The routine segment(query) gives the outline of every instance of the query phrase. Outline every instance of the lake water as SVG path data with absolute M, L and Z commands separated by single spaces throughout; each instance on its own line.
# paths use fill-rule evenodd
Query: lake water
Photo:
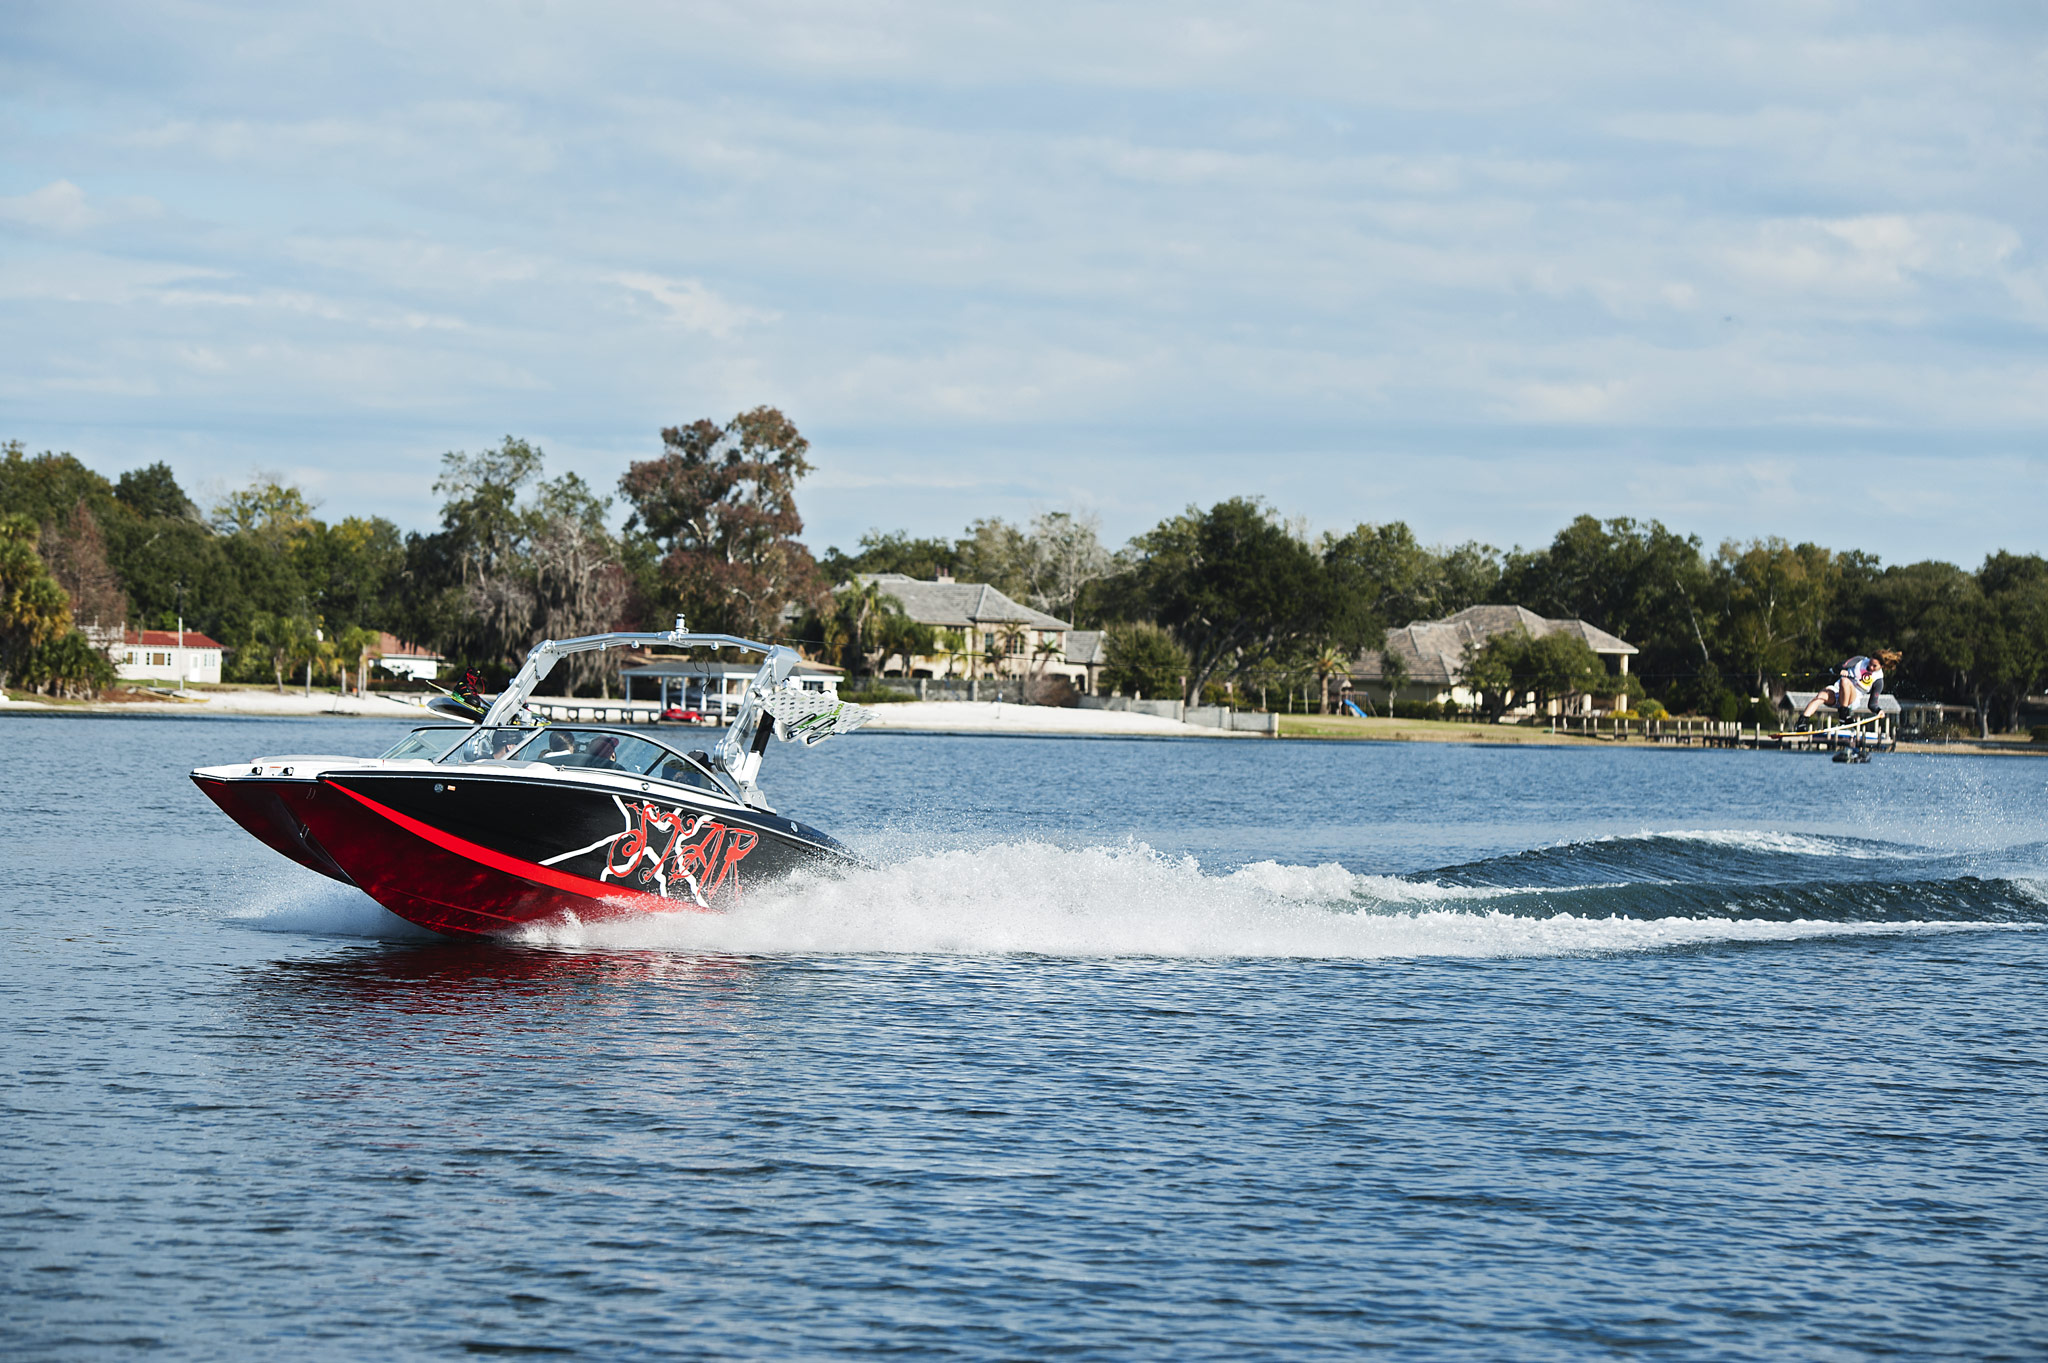
M 188 784 L 187 768 L 267 753 L 378 750 L 398 730 L 369 722 L 32 718 L 0 718 L 0 1023 L 6 1033 L 0 1186 L 0 1350 L 24 1358 L 335 1358 L 540 1353 L 589 1358 L 1287 1359 L 1378 1350 L 1403 1359 L 2041 1358 L 2048 1340 L 2048 760 L 1890 756 L 1859 768 L 1791 754 L 856 735 L 816 750 L 772 749 L 766 785 L 783 807 L 865 849 L 879 865 L 842 882 L 752 893 L 740 913 L 558 931 L 502 946 L 433 941 L 247 838 Z

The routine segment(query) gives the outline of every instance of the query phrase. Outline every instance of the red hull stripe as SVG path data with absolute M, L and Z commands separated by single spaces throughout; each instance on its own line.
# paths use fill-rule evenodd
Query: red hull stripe
M 592 901 L 633 906 L 652 912 L 671 912 L 684 909 L 709 912 L 692 903 L 675 901 L 624 886 L 593 881 L 513 857 L 456 836 L 389 807 L 347 787 L 323 778 L 322 783 L 338 790 L 394 824 L 447 851 L 489 868 Z

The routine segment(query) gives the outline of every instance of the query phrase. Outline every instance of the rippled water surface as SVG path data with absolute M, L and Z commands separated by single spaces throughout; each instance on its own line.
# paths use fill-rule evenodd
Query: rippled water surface
M 812 751 L 773 749 L 768 784 L 782 806 L 862 847 L 878 864 L 849 879 L 754 891 L 739 914 L 552 929 L 497 947 L 432 940 L 242 835 L 188 784 L 188 767 L 275 752 L 374 752 L 398 731 L 368 722 L 51 719 L 0 716 L 5 1163 L 0 1163 L 0 1348 L 17 1357 L 429 1357 L 528 1351 L 588 1357 L 1292 1358 L 1378 1349 L 1395 1358 L 2038 1358 L 2048 1351 L 2048 760 L 1890 756 L 1862 768 L 1781 754 L 858 736 Z

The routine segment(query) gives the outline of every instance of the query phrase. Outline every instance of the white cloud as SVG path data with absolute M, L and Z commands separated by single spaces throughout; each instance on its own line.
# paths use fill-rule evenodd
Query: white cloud
M 775 320 L 776 314 L 735 304 L 721 297 L 696 279 L 672 279 L 653 274 L 632 272 L 609 275 L 608 280 L 651 300 L 665 310 L 664 319 L 684 329 L 723 339 L 748 326 Z
M 22 196 L 0 196 L 0 221 L 59 234 L 74 235 L 111 222 L 160 216 L 162 206 L 149 197 L 91 198 L 83 188 L 66 179 L 58 179 Z
M 1808 218 L 1760 223 L 1753 242 L 1728 252 L 1736 271 L 1780 287 L 1854 297 L 1897 296 L 1942 280 L 2005 284 L 2009 266 L 2022 250 L 2020 233 L 2007 225 L 1956 214 L 1891 214 L 1835 219 Z

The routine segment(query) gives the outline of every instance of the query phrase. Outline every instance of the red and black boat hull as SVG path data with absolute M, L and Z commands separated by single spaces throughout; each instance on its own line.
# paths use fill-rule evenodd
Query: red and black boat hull
M 563 915 L 583 919 L 732 908 L 749 886 L 777 880 L 801 868 L 854 865 L 852 854 L 819 831 L 765 812 L 691 797 L 661 783 L 574 783 L 460 769 L 453 771 L 325 771 L 309 779 L 194 776 L 201 789 L 252 834 L 301 864 L 356 886 L 400 917 L 434 931 L 457 935 L 493 935 Z

